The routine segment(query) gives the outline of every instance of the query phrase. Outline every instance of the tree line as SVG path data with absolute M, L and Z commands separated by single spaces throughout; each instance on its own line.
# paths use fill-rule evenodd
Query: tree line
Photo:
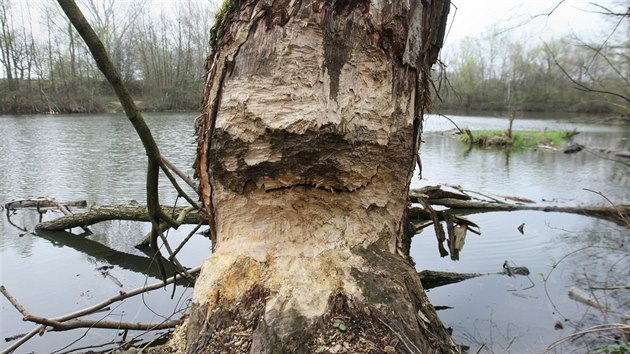
M 198 109 L 204 84 L 206 57 L 210 51 L 210 30 L 216 9 L 214 2 L 187 0 L 174 2 L 95 0 L 84 0 L 79 3 L 121 74 L 124 82 L 143 109 L 160 111 Z M 118 109 L 118 103 L 113 92 L 96 66 L 85 45 L 56 2 L 40 2 L 0 0 L 0 113 L 87 112 L 109 111 Z
M 495 29 L 477 37 L 467 37 L 449 48 L 450 52 L 444 56 L 443 76 L 439 81 L 441 102 L 437 104 L 442 110 L 475 111 L 560 111 L 630 115 L 630 9 L 621 7 L 620 12 L 596 5 L 595 9 L 603 15 L 602 22 L 594 25 L 594 30 L 601 30 L 602 34 L 599 39 L 584 40 L 573 34 L 546 40 L 529 38 L 515 39 L 508 33 Z
M 596 5 L 594 9 L 602 14 L 602 22 L 593 26 L 602 30 L 602 39 L 586 41 L 572 35 L 546 41 L 513 38 L 512 33 L 493 30 L 476 37 L 469 37 L 447 47 L 441 79 L 437 80 L 440 88 L 436 106 L 441 110 L 476 111 L 565 111 L 630 114 L 630 15 L 621 2 L 618 10 Z M 211 28 L 217 8 L 216 2 L 187 0 L 168 2 L 151 1 L 81 0 L 79 4 L 104 44 L 130 91 L 144 110 L 198 110 L 205 78 L 205 58 L 211 50 Z M 87 112 L 100 112 L 120 109 L 117 100 L 74 29 L 55 2 L 0 0 L 0 113 Z

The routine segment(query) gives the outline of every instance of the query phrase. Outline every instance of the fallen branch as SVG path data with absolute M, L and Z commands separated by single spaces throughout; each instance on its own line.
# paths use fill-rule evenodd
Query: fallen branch
M 453 216 L 454 211 L 458 212 L 463 210 L 475 212 L 506 211 L 533 210 L 538 211 L 572 213 L 605 219 L 626 226 L 630 217 L 630 205 L 615 205 L 608 201 L 612 206 L 550 206 L 514 204 L 473 200 L 467 195 L 444 191 L 438 186 L 410 190 L 410 201 L 419 204 L 421 199 L 426 200 L 427 205 L 440 205 L 450 208 L 449 215 Z M 36 226 L 37 230 L 57 231 L 90 225 L 103 221 L 114 220 L 150 221 L 149 214 L 146 206 L 135 204 L 123 205 L 93 206 L 87 212 L 78 214 L 64 216 L 54 220 L 42 222 Z M 169 222 L 162 223 L 164 228 L 186 224 L 193 224 L 206 223 L 205 216 L 190 208 L 161 206 L 161 214 L 165 216 L 172 215 L 179 215 L 176 221 L 169 217 Z M 446 221 L 445 211 L 434 210 L 426 207 L 422 208 L 411 207 L 409 211 L 410 218 L 416 220 Z M 37 206 L 37 198 L 28 200 L 11 202 L 6 205 L 7 210 Z M 474 223 L 458 217 L 457 223 L 477 227 Z M 415 228 L 420 229 L 431 224 L 426 224 Z M 68 201 L 60 204 L 68 205 Z M 476 232 L 469 227 L 469 231 Z M 51 201 L 50 206 L 55 205 Z
M 23 320 L 32 322 L 43 325 L 52 327 L 56 331 L 62 331 L 80 328 L 93 328 L 116 329 L 143 330 L 150 330 L 157 329 L 172 328 L 179 324 L 180 320 L 169 320 L 157 324 L 135 323 L 128 323 L 117 321 L 91 320 L 81 320 L 61 321 L 32 315 L 8 292 L 4 286 L 0 286 L 0 291 L 9 301 L 23 316 Z
M 83 316 L 94 313 L 108 306 L 113 303 L 150 291 L 160 289 L 176 281 L 176 277 L 171 277 L 163 281 L 142 287 L 126 292 L 120 292 L 119 294 L 87 308 L 65 315 L 53 318 L 47 320 L 57 323 L 63 323 L 77 318 Z M 25 335 L 17 342 L 0 352 L 0 354 L 6 354 L 12 352 L 35 335 L 39 333 L 43 334 L 46 328 L 46 324 L 41 324 Z M 6 289 L 4 286 L 0 286 L 0 291 L 16 308 L 19 312 L 23 314 L 25 320 L 32 321 L 26 317 L 31 315 L 25 310 L 23 306 L 18 303 Z M 189 274 L 195 274 L 199 272 L 202 267 L 198 267 L 188 271 Z M 124 329 L 120 326 L 115 329 Z M 88 322 L 83 321 L 84 324 L 88 324 Z M 87 326 L 91 328 L 95 326 Z
M 34 199 L 30 199 L 20 200 L 9 202 L 5 204 L 5 208 L 15 210 L 19 209 L 32 208 L 41 209 L 46 208 L 46 209 L 50 208 L 57 209 L 57 203 L 64 205 L 68 207 L 72 207 L 87 208 L 87 201 L 85 200 L 60 201 L 58 202 L 51 198 L 36 198 Z
M 99 222 L 113 220 L 119 220 L 142 221 L 146 222 L 150 221 L 148 210 L 146 206 L 137 204 L 131 204 L 129 205 L 120 205 L 92 206 L 87 212 L 58 218 L 53 220 L 42 222 L 36 226 L 36 230 L 60 231 L 86 225 L 91 225 Z M 182 219 L 176 220 L 188 224 L 197 224 L 200 220 L 200 216 L 198 210 L 193 210 L 183 207 L 174 207 L 161 206 L 162 212 L 168 215 L 185 215 Z
M 630 285 L 615 285 L 603 286 L 593 285 L 588 287 L 590 288 L 588 289 L 599 290 L 621 290 L 630 289 Z
M 616 205 L 615 207 L 597 206 L 581 206 L 577 207 L 551 206 L 523 205 L 496 203 L 476 201 L 470 201 L 446 198 L 447 199 L 431 199 L 430 202 L 433 205 L 439 205 L 447 207 L 451 209 L 473 209 L 477 212 L 484 211 L 511 211 L 528 210 L 550 212 L 558 212 L 578 214 L 604 219 L 615 222 L 619 224 L 625 225 L 624 218 L 630 217 L 630 205 Z

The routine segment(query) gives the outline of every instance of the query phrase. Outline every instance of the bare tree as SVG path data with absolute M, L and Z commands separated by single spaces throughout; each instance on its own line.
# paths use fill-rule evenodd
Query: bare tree
M 13 43 L 15 34 L 13 33 L 13 29 L 10 20 L 11 5 L 9 0 L 0 0 L 0 59 L 4 67 L 9 90 L 15 90 L 14 79 L 13 54 Z

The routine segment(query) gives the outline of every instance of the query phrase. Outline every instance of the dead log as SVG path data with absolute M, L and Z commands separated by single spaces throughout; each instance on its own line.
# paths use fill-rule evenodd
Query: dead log
M 87 212 L 78 214 L 68 215 L 52 220 L 40 223 L 36 226 L 36 230 L 59 231 L 93 224 L 104 221 L 117 220 L 124 220 L 150 222 L 147 206 L 136 204 L 129 205 L 118 205 L 92 206 Z M 194 210 L 186 214 L 183 223 L 192 224 L 197 224 L 200 220 L 199 212 Z M 161 209 L 166 215 L 179 215 L 187 208 L 183 207 L 172 207 L 162 206 Z
M 601 206 L 551 206 L 529 205 L 522 205 L 487 202 L 468 200 L 463 200 L 447 198 L 443 199 L 430 199 L 431 205 L 439 205 L 447 207 L 453 210 L 474 210 L 475 212 L 494 211 L 515 211 L 526 210 L 550 212 L 557 212 L 579 214 L 608 220 L 625 226 L 624 218 L 630 217 L 630 205 L 616 205 L 615 207 Z M 422 213 L 417 212 L 419 216 Z
M 5 208 L 10 210 L 27 209 L 33 208 L 40 209 L 48 209 L 52 208 L 57 209 L 57 204 L 63 205 L 67 207 L 87 208 L 87 200 L 56 201 L 51 198 L 36 198 L 34 199 L 29 199 L 13 201 L 5 204 Z
M 609 220 L 623 225 L 619 212 L 627 218 L 630 214 L 630 205 L 620 205 L 615 208 L 603 206 L 556 206 L 522 205 L 447 198 L 428 200 L 431 205 L 440 205 L 450 208 L 450 214 L 466 211 L 473 213 L 499 211 L 510 211 L 529 210 L 549 212 L 558 212 L 579 214 Z M 119 205 L 92 206 L 87 212 L 65 216 L 56 219 L 43 222 L 36 226 L 37 230 L 59 231 L 93 224 L 104 221 L 117 220 L 142 221 L 148 222 L 149 218 L 146 206 L 137 204 Z M 409 207 L 409 216 L 411 221 L 426 220 L 431 220 L 430 213 L 419 207 Z M 5 207 L 15 209 L 36 207 L 35 199 L 7 203 Z M 197 224 L 202 220 L 199 211 L 192 211 L 186 215 L 183 224 Z M 162 206 L 162 210 L 169 215 L 178 215 L 186 208 Z M 436 211 L 439 221 L 445 221 L 445 211 Z M 65 205 L 82 205 L 80 201 L 60 202 Z M 465 219 L 460 218 L 459 222 L 466 223 Z M 415 190 L 409 193 L 416 195 Z M 471 222 L 470 226 L 477 226 Z M 52 202 L 48 205 L 53 206 Z

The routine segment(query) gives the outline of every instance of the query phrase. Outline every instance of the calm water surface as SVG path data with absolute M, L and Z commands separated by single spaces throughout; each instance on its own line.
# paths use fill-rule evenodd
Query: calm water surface
M 554 341 L 579 329 L 605 322 L 618 322 L 620 317 L 629 312 L 629 291 L 597 291 L 596 295 L 610 307 L 604 314 L 568 299 L 567 290 L 573 286 L 587 288 L 589 284 L 627 284 L 630 274 L 628 231 L 612 223 L 577 215 L 535 212 L 494 213 L 467 216 L 481 226 L 482 236 L 469 235 L 460 262 L 438 257 L 434 234 L 427 229 L 414 239 L 411 251 L 419 269 L 488 273 L 500 272 L 504 260 L 531 269 L 531 276 L 513 278 L 492 274 L 428 291 L 433 305 L 451 307 L 439 313 L 446 325 L 452 327 L 457 341 L 486 353 L 520 353 L 541 352 Z M 568 205 L 605 204 L 601 197 L 583 188 L 600 191 L 616 202 L 630 204 L 628 167 L 599 152 L 595 148 L 629 149 L 630 129 L 627 124 L 602 123 L 595 120 L 517 119 L 513 129 L 579 129 L 576 141 L 589 147 L 589 151 L 571 155 L 544 150 L 526 150 L 508 153 L 484 150 L 468 150 L 447 132 L 453 126 L 444 118 L 429 116 L 426 122 L 422 156 L 424 168 L 423 180 L 414 180 L 413 187 L 441 183 L 458 184 L 467 189 L 490 194 L 516 195 L 544 203 Z M 0 200 L 2 204 L 15 199 L 46 196 L 62 199 L 86 199 L 88 203 L 111 204 L 145 200 L 144 185 L 146 158 L 140 142 L 128 121 L 121 115 L 0 116 Z M 144 223 L 108 222 L 91 227 L 94 235 L 86 238 L 68 236 L 18 236 L 23 232 L 10 226 L 3 217 L 0 226 L 0 282 L 34 315 L 52 317 L 66 314 L 96 303 L 117 293 L 157 281 L 155 267 L 147 256 L 133 247 L 150 228 Z M 156 322 L 169 317 L 179 317 L 191 296 L 190 289 L 170 287 L 113 305 L 108 312 L 92 315 L 93 320 L 109 315 L 109 320 Z M 195 113 L 185 114 L 149 114 L 147 119 L 163 154 L 191 176 L 195 152 L 192 123 Z M 123 333 L 101 330 L 77 330 L 36 336 L 16 352 L 48 353 L 121 340 Z M 1 335 L 7 337 L 30 331 L 34 326 L 23 321 L 6 299 L 1 298 Z M 186 266 L 196 267 L 210 252 L 210 242 L 201 235 L 195 235 L 181 258 Z M 450 116 L 459 126 L 475 129 L 503 129 L 508 126 L 505 118 Z M 37 224 L 37 214 L 21 212 L 11 219 L 30 228 Z M 161 197 L 162 203 L 174 203 L 176 195 L 164 179 Z M 193 227 L 189 225 L 169 234 L 174 243 L 184 238 Z M 109 264 L 115 267 L 105 277 L 97 268 Z M 570 350 L 579 351 L 587 342 L 573 342 Z M 525 222 L 525 234 L 521 236 L 516 227 Z M 565 329 L 554 330 L 555 321 L 560 321 Z M 126 338 L 141 334 L 131 331 Z

